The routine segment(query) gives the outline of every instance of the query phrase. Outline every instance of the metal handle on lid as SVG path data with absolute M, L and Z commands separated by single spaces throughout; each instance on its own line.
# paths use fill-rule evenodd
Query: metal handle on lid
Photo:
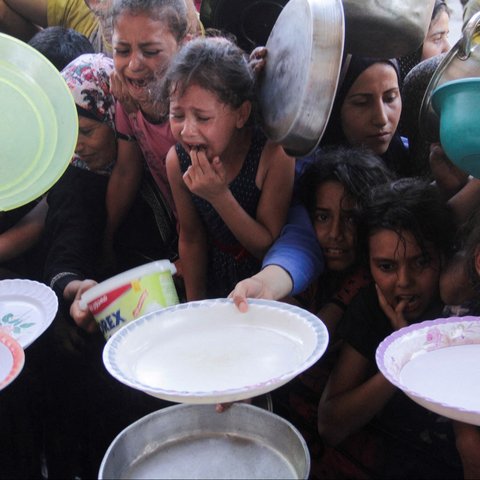
M 458 56 L 459 59 L 464 60 L 468 59 L 473 50 L 478 46 L 478 42 L 475 39 L 477 31 L 480 26 L 480 12 L 473 15 L 465 26 L 463 30 L 462 41 L 459 45 Z

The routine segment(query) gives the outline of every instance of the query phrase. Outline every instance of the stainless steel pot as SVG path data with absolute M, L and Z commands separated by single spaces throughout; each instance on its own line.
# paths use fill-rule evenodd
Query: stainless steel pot
M 240 479 L 308 479 L 310 467 L 310 457 L 306 443 L 294 426 L 279 416 L 254 406 L 235 402 L 229 409 L 222 413 L 216 413 L 214 405 L 192 405 L 184 404 L 168 407 L 148 415 L 130 425 L 115 438 L 106 452 L 99 470 L 98 479 L 124 479 L 128 478 L 165 479 L 179 478 L 214 479 L 225 478 Z
M 432 107 L 432 95 L 435 89 L 446 82 L 463 78 L 480 77 L 480 11 L 472 16 L 464 28 L 460 39 L 445 56 L 436 69 L 428 85 L 423 98 L 422 105 L 420 110 L 419 119 L 420 130 L 428 141 L 433 142 L 438 142 L 440 137 L 439 133 L 440 123 L 439 117 Z
M 399 57 L 415 51 L 423 42 L 428 31 L 435 0 L 343 0 L 343 6 L 345 14 L 345 50 L 349 53 L 365 56 L 387 58 Z
M 337 87 L 343 51 L 344 37 L 344 20 L 341 0 L 290 0 L 280 14 L 267 41 L 266 47 L 268 52 L 265 70 L 259 88 L 259 100 L 265 132 L 274 141 L 282 144 L 289 153 L 295 156 L 303 156 L 313 151 L 318 144 L 325 128 L 331 111 Z

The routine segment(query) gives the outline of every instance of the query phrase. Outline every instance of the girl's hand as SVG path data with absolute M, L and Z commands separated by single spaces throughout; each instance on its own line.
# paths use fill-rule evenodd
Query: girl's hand
M 113 71 L 110 76 L 110 88 L 111 92 L 116 99 L 120 102 L 123 108 L 127 114 L 135 112 L 139 109 L 136 103 L 129 93 L 126 85 L 116 71 Z
M 408 324 L 404 316 L 403 312 L 408 302 L 408 299 L 402 299 L 395 308 L 390 305 L 377 285 L 376 284 L 376 289 L 380 307 L 390 320 L 392 327 L 395 331 L 401 328 L 408 326 Z
M 245 313 L 248 309 L 247 298 L 269 298 L 265 284 L 259 279 L 254 277 L 250 277 L 237 283 L 233 291 L 229 295 L 240 312 Z
M 253 72 L 256 78 L 259 78 L 261 74 L 264 70 L 266 63 L 267 49 L 263 46 L 259 46 L 254 49 L 251 53 L 249 59 L 249 65 Z
M 225 194 L 228 190 L 228 185 L 226 179 L 226 174 L 223 165 L 218 157 L 215 157 L 210 164 L 204 150 L 200 149 L 193 149 L 190 153 L 192 164 L 187 170 L 183 176 L 185 183 L 190 191 L 209 202 L 213 204 L 217 200 Z

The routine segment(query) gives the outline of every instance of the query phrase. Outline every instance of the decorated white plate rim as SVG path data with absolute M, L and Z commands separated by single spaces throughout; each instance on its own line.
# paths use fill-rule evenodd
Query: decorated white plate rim
M 413 397 L 418 398 L 425 402 L 450 410 L 471 415 L 478 415 L 480 410 L 475 410 L 463 408 L 451 403 L 440 401 L 415 390 L 408 388 L 388 371 L 384 359 L 389 347 L 399 339 L 414 332 L 425 330 L 427 331 L 433 327 L 441 325 L 453 325 L 463 323 L 478 323 L 480 326 L 480 317 L 474 316 L 466 316 L 462 317 L 448 317 L 425 321 L 410 325 L 394 332 L 384 339 L 379 345 L 376 351 L 376 359 L 377 365 L 382 374 L 394 385 L 400 389 L 406 394 Z M 447 345 L 437 348 L 429 350 L 434 351 L 446 348 L 451 348 L 455 346 L 480 344 L 480 341 L 476 342 L 459 343 L 458 345 Z M 402 365 L 402 368 L 410 361 L 409 360 Z
M 253 389 L 267 388 L 271 385 L 280 385 L 286 382 L 315 363 L 325 351 L 329 341 L 327 328 L 320 319 L 310 312 L 297 306 L 272 300 L 254 299 L 248 299 L 248 304 L 290 311 L 303 319 L 314 332 L 317 339 L 324 338 L 323 342 L 317 341 L 314 349 L 307 359 L 297 368 L 286 372 L 281 375 L 262 382 L 237 388 L 203 391 L 194 391 L 172 390 L 149 386 L 126 377 L 117 366 L 112 352 L 120 345 L 129 333 L 154 317 L 167 314 L 172 311 L 193 309 L 216 304 L 233 304 L 233 300 L 224 298 L 188 302 L 172 306 L 140 317 L 124 326 L 109 339 L 103 350 L 103 360 L 106 367 L 111 373 L 117 373 L 116 378 L 121 377 L 124 384 L 151 394 L 182 398 L 194 397 L 198 399 L 219 396 L 231 396 L 249 392 Z
M 4 389 L 14 381 L 21 372 L 24 366 L 25 360 L 25 355 L 23 349 L 17 340 L 6 333 L 0 332 L 0 344 L 4 346 L 8 350 L 11 355 L 12 359 L 12 368 L 4 378 L 0 380 L 0 391 Z
M 32 335 L 25 333 L 25 338 L 21 338 L 13 332 L 7 331 L 7 325 L 0 324 L 0 332 L 4 331 L 9 335 L 19 342 L 22 348 L 26 348 L 44 333 L 51 324 L 58 310 L 58 300 L 56 295 L 51 288 L 44 284 L 35 280 L 27 279 L 4 279 L 0 281 L 0 302 L 7 297 L 11 297 L 7 301 L 15 301 L 26 299 L 37 306 L 41 306 L 44 314 L 39 322 L 38 318 L 35 323 L 37 327 Z

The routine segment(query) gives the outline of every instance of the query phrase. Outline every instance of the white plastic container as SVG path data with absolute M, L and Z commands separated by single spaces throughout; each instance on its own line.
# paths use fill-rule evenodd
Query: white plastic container
M 168 260 L 159 260 L 128 270 L 102 282 L 83 293 L 80 301 L 85 308 L 88 306 L 106 339 L 110 338 L 113 333 L 129 322 L 145 314 L 180 303 L 172 277 L 176 272 L 176 267 Z

